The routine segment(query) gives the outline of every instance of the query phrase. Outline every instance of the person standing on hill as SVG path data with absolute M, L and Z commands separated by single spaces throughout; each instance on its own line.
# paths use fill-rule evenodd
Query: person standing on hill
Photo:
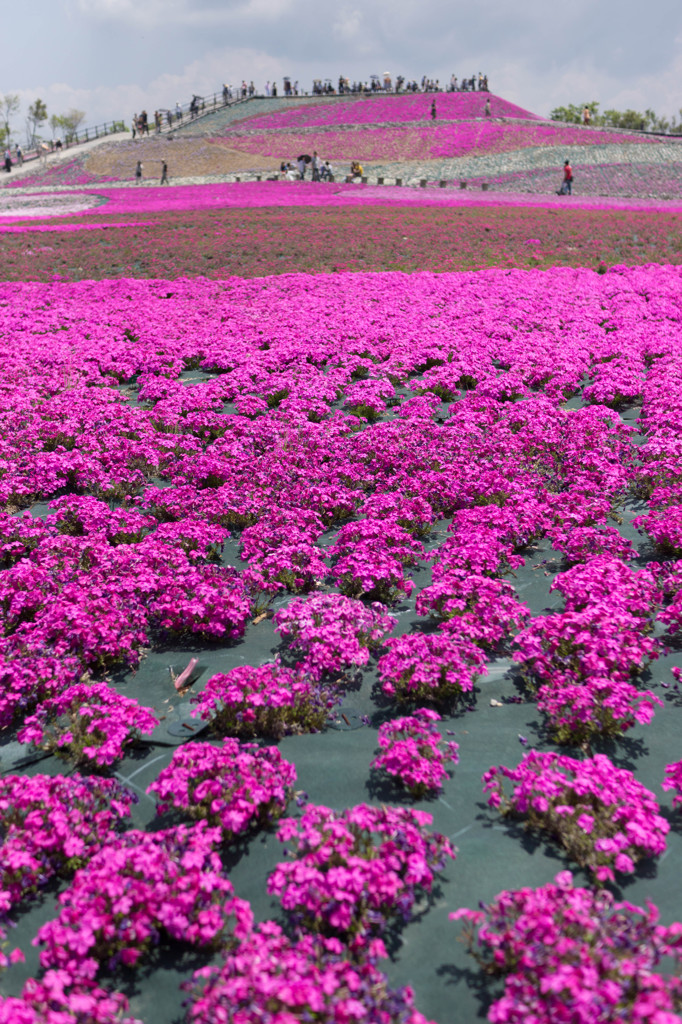
M 486 117 L 490 117 L 491 115 L 491 106 L 490 97 L 487 97 L 486 100 L 485 104 L 484 111 Z
M 572 195 L 572 190 L 573 172 L 569 161 L 567 158 L 564 163 L 564 169 L 563 167 L 564 177 L 561 187 L 557 194 L 560 195 Z
M 437 118 L 437 113 L 436 102 L 435 97 L 432 101 L 431 108 L 431 119 L 434 120 Z
M 142 179 L 143 166 L 141 161 L 138 160 L 136 165 L 135 174 L 136 184 L 140 184 Z

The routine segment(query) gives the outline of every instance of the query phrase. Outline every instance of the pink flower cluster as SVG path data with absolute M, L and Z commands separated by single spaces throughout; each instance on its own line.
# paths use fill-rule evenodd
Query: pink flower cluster
M 468 639 L 444 634 L 412 633 L 387 640 L 385 645 L 388 650 L 378 661 L 378 670 L 383 694 L 400 702 L 413 702 L 434 701 L 440 703 L 451 703 L 473 693 L 475 682 L 481 676 L 487 674 L 484 655 L 480 647 Z
M 0 997 L 0 1024 L 61 1024 L 65 1021 L 81 1024 L 144 1024 L 139 1019 L 127 1016 L 128 1000 L 123 994 L 104 989 L 95 981 L 85 978 L 73 979 L 65 970 L 47 970 L 41 979 L 28 979 L 20 997 Z
M 655 146 L 656 141 L 646 136 L 551 123 L 476 119 L 442 123 L 411 121 L 396 123 L 368 124 L 298 129 L 274 128 L 269 130 L 243 125 L 230 129 L 221 136 L 221 141 L 240 151 L 257 156 L 291 158 L 294 154 L 316 148 L 331 161 L 349 161 L 353 159 L 381 164 L 403 161 L 449 160 L 472 155 L 508 153 L 530 147 L 568 147 L 574 145 L 620 145 L 624 143 Z M 560 164 L 558 160 L 554 180 L 560 180 Z
M 416 599 L 416 609 L 419 615 L 430 615 L 440 623 L 440 628 L 446 635 L 466 637 L 487 650 L 496 650 L 527 622 L 530 612 L 517 598 L 514 589 L 508 581 L 496 579 L 463 569 L 449 569 L 438 565 L 439 573 L 434 572 L 435 582 L 422 590 Z
M 341 676 L 350 669 L 366 667 L 371 652 L 379 647 L 384 635 L 395 626 L 395 619 L 386 613 L 379 602 L 365 605 L 359 600 L 337 594 L 329 594 L 295 599 L 284 608 L 276 612 L 274 618 L 277 630 L 288 642 L 290 651 L 296 656 L 303 655 L 297 663 L 297 669 L 316 679 Z
M 217 948 L 248 934 L 253 923 L 249 904 L 235 897 L 232 886 L 222 873 L 220 859 L 214 848 L 221 838 L 221 829 L 208 829 L 202 821 L 193 827 L 181 827 L 151 834 L 135 830 L 109 842 L 76 874 L 72 885 L 59 898 L 60 914 L 39 929 L 36 943 L 43 947 L 40 956 L 42 966 L 61 969 L 75 978 L 94 979 L 101 967 L 110 971 L 118 965 L 131 967 L 163 941 L 170 939 L 200 947 Z
M 192 998 L 188 1013 L 191 1024 L 214 1024 L 218 1021 L 233 1019 L 291 1022 L 313 1020 L 319 1024 L 338 1024 L 354 1021 L 370 1021 L 374 1024 L 429 1024 L 415 1008 L 413 991 L 408 987 L 391 991 L 384 974 L 376 967 L 374 955 L 351 961 L 339 941 L 306 935 L 292 942 L 274 922 L 265 922 L 243 941 L 236 952 L 228 952 L 221 966 L 203 968 L 195 972 L 193 981 L 185 986 Z M 380 941 L 375 939 L 371 946 L 378 956 Z
M 503 892 L 480 911 L 461 909 L 449 916 L 465 920 L 465 936 L 471 953 L 488 973 L 502 977 L 505 991 L 491 1005 L 487 1019 L 495 1024 L 549 1024 L 568 1019 L 574 1024 L 592 1024 L 596 1021 L 649 1021 L 653 1024 L 672 1024 L 677 1020 L 682 997 L 682 983 L 678 976 L 662 973 L 667 957 L 679 967 L 682 948 L 682 928 L 679 923 L 667 928 L 657 923 L 658 913 L 651 905 L 646 910 L 628 903 L 617 903 L 609 892 L 574 887 L 570 872 L 561 872 L 553 883 L 537 888 Z
M 431 890 L 435 877 L 456 854 L 446 837 L 426 830 L 433 820 L 430 814 L 410 809 L 360 805 L 338 812 L 326 807 L 308 804 L 300 819 L 286 819 L 279 825 L 279 841 L 293 843 L 292 860 L 280 863 L 268 879 L 268 891 L 279 898 L 296 929 L 342 939 L 357 951 L 367 948 L 393 918 L 409 919 L 417 894 Z
M 131 805 L 137 802 L 137 797 L 115 780 L 74 775 L 51 777 L 39 774 L 32 777 L 9 775 L 0 779 L 0 814 L 2 821 L 2 843 L 0 847 L 0 907 L 4 913 L 11 906 L 43 887 L 54 877 L 69 877 L 78 868 L 84 865 L 112 836 L 129 816 Z
M 581 761 L 552 752 L 530 751 L 516 768 L 493 767 L 483 775 L 484 791 L 489 793 L 488 804 L 504 812 L 525 818 L 531 828 L 546 832 L 563 846 L 569 857 L 590 870 L 599 882 L 615 880 L 614 870 L 620 873 L 632 873 L 638 860 L 664 854 L 669 827 L 653 794 L 638 782 L 631 773 L 614 765 L 608 757 L 599 754 Z M 503 783 L 504 777 L 513 783 L 512 795 L 506 796 Z
M 485 116 L 485 104 L 488 97 L 497 116 L 530 119 L 538 119 L 535 115 L 496 95 L 482 92 L 444 92 L 436 94 L 412 94 L 390 95 L 382 94 L 304 105 L 297 104 L 291 108 L 253 116 L 236 123 L 236 127 L 243 129 L 266 130 L 296 127 L 323 127 L 336 125 L 369 124 L 396 122 L 427 121 L 431 119 L 431 105 L 435 98 L 438 118 L 450 121 L 465 120 Z
M 444 742 L 435 723 L 442 718 L 433 710 L 421 708 L 415 711 L 413 715 L 399 718 L 381 725 L 378 731 L 378 742 L 381 752 L 371 763 L 371 767 L 382 770 L 399 781 L 413 797 L 418 798 L 438 791 L 447 777 L 446 760 L 457 765 L 459 759 L 457 742 L 451 741 Z
M 286 733 L 316 732 L 322 729 L 339 697 L 334 689 L 311 676 L 289 669 L 277 661 L 259 666 L 239 666 L 225 673 L 212 676 L 203 691 L 192 701 L 198 705 L 194 715 L 210 722 L 212 729 L 220 735 L 227 736 L 279 738 Z
M 632 681 L 658 654 L 658 645 L 650 635 L 660 596 L 652 574 L 646 570 L 637 572 L 610 554 L 594 556 L 557 577 L 551 587 L 561 590 L 566 602 L 566 610 L 534 621 L 518 635 L 515 658 L 522 666 L 527 677 L 538 682 L 538 707 L 546 715 L 550 729 L 560 743 L 590 742 L 596 735 L 617 736 L 631 728 L 637 722 L 651 722 L 655 706 L 663 703 L 651 691 L 638 689 Z
M 137 701 L 119 694 L 107 684 L 85 683 L 69 687 L 58 695 L 42 702 L 35 714 L 27 717 L 17 736 L 20 743 L 28 743 L 80 765 L 109 766 L 124 756 L 126 747 L 139 741 L 142 735 L 152 733 L 159 721 L 150 709 L 140 706 Z
M 201 742 L 187 743 L 177 750 L 167 768 L 163 769 L 147 791 L 159 797 L 158 812 L 162 813 L 171 808 L 180 810 L 194 819 L 205 820 L 212 826 L 220 827 L 225 841 L 231 842 L 244 833 L 253 829 L 270 825 L 285 812 L 296 780 L 296 767 L 284 759 L 275 747 L 259 747 L 255 744 L 241 743 L 236 739 L 226 738 L 220 748 Z

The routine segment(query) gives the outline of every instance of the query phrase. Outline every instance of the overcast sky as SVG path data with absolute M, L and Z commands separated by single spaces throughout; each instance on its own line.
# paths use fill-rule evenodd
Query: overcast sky
M 0 62 L 0 94 L 19 93 L 23 106 L 12 127 L 23 137 L 25 109 L 37 96 L 46 101 L 49 114 L 61 114 L 73 107 L 84 110 L 88 126 L 117 117 L 129 122 L 133 112 L 171 106 L 220 89 L 224 81 L 236 84 L 246 77 L 261 91 L 266 81 L 291 76 L 309 91 L 314 77 L 368 79 L 371 73 L 439 78 L 444 84 L 453 72 L 461 78 L 481 71 L 488 74 L 492 92 L 543 116 L 557 105 L 597 100 L 603 107 L 650 109 L 669 117 L 682 108 L 682 2 L 676 0 L 574 0 L 570 3 L 549 3 L 543 0 L 329 0 L 16 0 L 3 4 L 3 53 Z

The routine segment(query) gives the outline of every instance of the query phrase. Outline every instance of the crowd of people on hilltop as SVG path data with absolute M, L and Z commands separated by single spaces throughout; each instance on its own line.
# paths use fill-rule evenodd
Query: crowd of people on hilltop
M 442 86 L 439 80 L 424 76 L 419 80 L 408 80 L 401 74 L 394 79 L 388 72 L 382 76 L 372 75 L 369 81 L 352 81 L 340 75 L 336 87 L 331 79 L 314 79 L 311 95 L 335 95 L 387 93 L 421 93 L 489 91 L 488 76 L 480 72 L 468 78 L 459 79 L 453 73 L 447 86 Z M 258 96 L 273 97 L 282 96 L 289 97 L 310 95 L 301 89 L 299 81 L 284 77 L 281 93 L 275 81 L 267 81 L 262 92 L 258 92 L 253 81 L 242 80 L 241 85 L 223 84 L 221 93 L 223 105 Z M 155 110 L 153 117 L 155 133 L 160 133 L 165 123 L 169 129 L 183 120 L 183 106 L 178 102 L 174 109 Z M 144 109 L 139 115 L 134 113 L 131 124 L 132 139 L 150 134 L 150 118 Z M 208 101 L 209 108 L 214 107 L 217 97 L 206 99 L 195 94 L 187 106 L 188 114 L 192 120 L 205 110 Z
M 488 76 L 479 71 L 478 75 L 460 79 L 453 73 L 447 86 L 441 85 L 439 80 L 424 76 L 419 80 L 409 80 L 400 74 L 394 79 L 387 72 L 383 76 L 371 75 L 369 81 L 352 81 L 340 74 L 336 86 L 331 79 L 315 79 L 310 95 L 334 95 L 367 94 L 382 92 L 409 93 L 430 92 L 452 92 L 489 91 Z M 293 97 L 309 95 L 301 89 L 298 81 L 285 76 L 280 92 L 276 81 L 266 82 L 262 93 L 258 93 L 252 80 L 248 85 L 244 79 L 239 88 L 224 82 L 222 89 L 222 98 L 225 105 L 238 99 L 244 99 L 262 95 L 269 98 L 278 96 Z
M 478 76 L 474 75 L 470 78 L 462 78 L 461 82 L 453 73 L 447 86 L 441 86 L 439 79 L 433 79 L 423 76 L 420 81 L 415 79 L 409 80 L 399 74 L 394 81 L 391 75 L 386 73 L 382 76 L 372 75 L 369 82 L 352 81 L 340 75 L 336 89 L 331 79 L 314 81 L 312 95 L 328 95 L 361 94 L 384 92 L 403 93 L 473 91 L 489 91 L 488 76 L 480 72 Z M 291 95 L 299 95 L 298 82 L 294 82 Z M 270 95 L 267 90 L 266 85 L 266 95 Z

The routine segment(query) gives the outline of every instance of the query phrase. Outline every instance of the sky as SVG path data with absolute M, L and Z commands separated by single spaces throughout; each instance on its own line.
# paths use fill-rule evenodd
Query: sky
M 302 91 L 311 89 L 313 78 L 364 80 L 386 71 L 409 78 L 427 76 L 446 84 L 454 72 L 459 78 L 482 72 L 488 75 L 491 92 L 545 117 L 556 106 L 597 100 L 603 109 L 652 109 L 659 115 L 680 117 L 682 102 L 682 4 L 676 0 L 576 0 L 564 4 L 535 0 L 356 0 L 28 0 L 3 5 L 3 55 L 0 64 L 0 96 L 18 93 L 22 106 L 12 121 L 13 138 L 23 138 L 27 108 L 38 96 L 47 104 L 48 114 L 62 114 L 74 108 L 85 112 L 84 127 L 119 118 L 129 124 L 133 114 L 188 102 L 193 93 L 208 97 L 224 84 L 252 80 L 260 93 L 268 80 L 280 83 L 285 75 L 298 80 Z

